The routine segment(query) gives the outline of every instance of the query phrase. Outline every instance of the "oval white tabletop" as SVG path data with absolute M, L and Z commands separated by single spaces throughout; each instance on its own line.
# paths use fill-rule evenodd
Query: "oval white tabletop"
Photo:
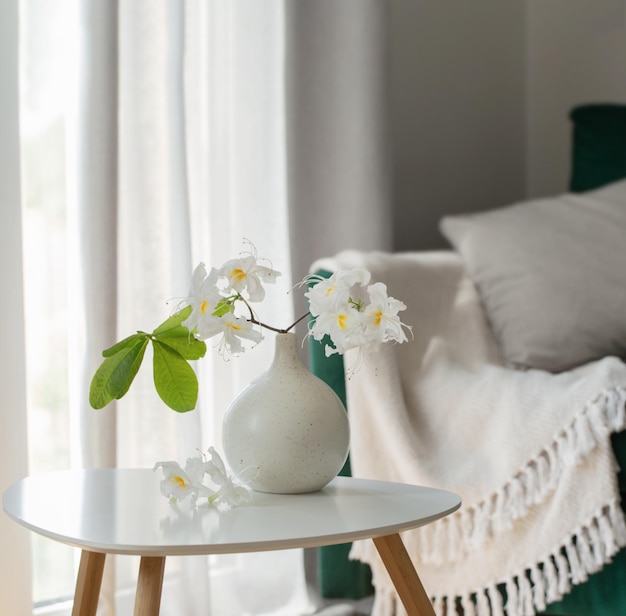
M 3 497 L 3 509 L 16 522 L 51 539 L 96 552 L 156 556 L 243 552 L 320 546 L 388 535 L 424 525 L 451 513 L 461 506 L 460 496 L 441 490 L 403 484 L 339 477 L 319 492 L 299 495 L 279 495 L 253 492 L 253 503 L 219 512 L 205 503 L 192 510 L 183 503 L 173 506 L 160 493 L 161 472 L 147 469 L 89 469 L 78 471 L 60 471 L 31 476 L 18 481 L 8 488 Z

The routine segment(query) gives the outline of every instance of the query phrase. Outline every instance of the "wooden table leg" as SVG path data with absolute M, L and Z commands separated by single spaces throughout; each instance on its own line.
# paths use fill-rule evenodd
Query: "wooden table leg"
M 426 593 L 399 534 L 395 534 L 381 537 L 372 538 L 398 594 L 409 616 L 436 616 L 432 604 Z
M 164 576 L 165 560 L 164 556 L 151 557 L 147 556 L 141 557 L 134 611 L 134 616 L 158 616 L 160 607 L 163 577 Z
M 105 562 L 106 554 L 82 550 L 76 586 L 72 616 L 96 616 L 98 602 Z

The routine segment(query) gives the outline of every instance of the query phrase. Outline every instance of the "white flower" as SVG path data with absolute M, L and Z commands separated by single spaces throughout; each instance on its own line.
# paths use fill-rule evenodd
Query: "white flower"
M 329 335 L 333 346 L 326 344 L 325 351 L 327 356 L 337 353 L 343 354 L 349 349 L 360 347 L 367 351 L 377 350 L 382 343 L 392 341 L 403 342 L 407 340 L 403 330 L 404 325 L 398 317 L 398 312 L 407 308 L 402 302 L 388 296 L 386 286 L 382 283 L 375 283 L 364 288 L 369 280 L 369 273 L 365 270 L 350 270 L 338 272 L 326 280 L 322 279 L 305 295 L 309 298 L 311 314 L 316 318 L 308 334 L 318 341 Z M 365 290 L 367 302 L 358 294 Z
M 209 497 L 209 502 L 214 505 L 221 504 L 232 507 L 242 506 L 252 502 L 252 497 L 249 489 L 244 484 L 235 484 L 232 477 L 228 477 L 226 481 L 221 486 L 213 495 Z
M 246 339 L 256 343 L 260 342 L 263 338 L 262 334 L 258 330 L 254 329 L 253 323 L 242 317 L 236 317 L 233 313 L 228 313 L 220 317 L 214 317 L 209 323 L 208 319 L 204 324 L 204 329 L 199 332 L 201 337 L 208 338 L 217 334 L 222 333 L 223 337 L 219 345 L 221 353 L 227 352 L 234 355 L 243 353 L 245 349 L 241 343 L 241 339 Z
M 193 469 L 188 468 L 184 471 L 176 461 L 164 461 L 155 463 L 153 470 L 162 468 L 165 477 L 160 483 L 160 489 L 162 494 L 170 499 L 170 502 L 175 503 L 190 497 L 194 505 L 199 495 L 209 496 L 213 493 L 209 489 L 202 485 L 201 480 L 193 480 L 188 471 Z
M 252 499 L 250 491 L 246 486 L 234 483 L 234 479 L 227 474 L 225 466 L 221 458 L 214 448 L 210 447 L 208 452 L 212 458 L 206 463 L 205 468 L 210 477 L 212 482 L 220 487 L 209 499 L 210 504 L 215 504 L 222 503 L 232 507 L 242 505 L 248 504 Z
M 391 341 L 402 343 L 408 340 L 403 330 L 404 325 L 398 316 L 398 312 L 406 309 L 406 304 L 396 299 L 388 296 L 386 284 L 378 282 L 368 286 L 368 293 L 370 300 L 363 313 L 364 338 L 369 350 L 376 350 L 381 344 Z
M 200 264 L 194 272 L 192 287 L 189 297 L 183 302 L 192 306 L 192 314 L 181 324 L 190 330 L 199 340 L 206 340 L 220 334 L 224 335 L 219 345 L 220 350 L 236 355 L 245 352 L 240 339 L 247 339 L 257 343 L 263 339 L 261 333 L 253 328 L 253 324 L 248 319 L 236 316 L 232 313 L 233 308 L 227 304 L 217 285 L 218 279 L 218 271 L 213 268 L 207 277 L 203 264 Z M 215 310 L 225 306 L 226 313 L 216 317 Z
M 353 306 L 347 302 L 333 306 L 317 315 L 315 323 L 311 328 L 309 333 L 318 341 L 328 334 L 335 347 L 326 346 L 326 356 L 336 353 L 343 354 L 349 349 L 364 343 L 362 336 L 361 314 Z
M 225 465 L 221 457 L 212 445 L 207 452 L 210 456 L 210 460 L 204 462 L 204 472 L 209 475 L 211 481 L 220 486 L 227 474 Z
M 201 486 L 203 483 L 204 476 L 206 472 L 205 466 L 206 464 L 201 455 L 198 455 L 191 458 L 188 458 L 185 467 L 185 471 L 192 485 Z
M 242 295 L 245 293 L 248 300 L 255 302 L 262 301 L 265 296 L 265 290 L 262 283 L 274 283 L 280 273 L 269 267 L 263 266 L 258 263 L 255 255 L 252 254 L 247 256 L 230 260 L 225 263 L 219 271 L 220 275 L 226 277 L 231 288 Z
M 335 273 L 327 279 L 323 278 L 317 278 L 319 282 L 303 295 L 309 299 L 309 308 L 312 316 L 316 317 L 321 314 L 328 311 L 335 311 L 341 306 L 346 305 L 349 301 L 352 288 L 356 285 L 364 286 L 370 281 L 370 275 L 368 271 L 363 269 L 351 269 L 349 270 L 341 270 Z M 312 281 L 316 279 L 315 276 L 311 276 L 304 280 Z
M 260 301 L 265 297 L 264 283 L 274 283 L 280 273 L 258 263 L 254 246 L 250 245 L 252 252 L 240 258 L 228 260 L 219 270 L 212 268 L 208 275 L 204 264 L 200 263 L 193 272 L 191 288 L 188 297 L 181 302 L 182 306 L 191 306 L 192 310 L 190 316 L 182 323 L 197 339 L 206 340 L 221 333 L 222 338 L 218 346 L 221 354 L 239 355 L 245 351 L 241 341 L 246 339 L 258 344 L 263 338 L 260 331 L 254 329 L 253 325 L 260 325 L 247 301 Z M 249 319 L 234 314 L 238 302 L 247 307 L 250 313 Z
M 188 297 L 183 300 L 182 305 L 190 305 L 192 308 L 192 314 L 181 324 L 194 333 L 199 332 L 206 328 L 206 321 L 210 321 L 215 318 L 213 314 L 219 302 L 223 299 L 221 294 L 217 285 L 219 272 L 213 267 L 208 275 L 204 263 L 200 263 L 195 269 L 192 276 L 191 288 Z
M 199 496 L 207 497 L 209 504 L 215 506 L 221 505 L 233 507 L 250 503 L 252 499 L 250 491 L 246 486 L 235 483 L 233 478 L 226 472 L 226 468 L 221 458 L 212 446 L 208 451 L 210 455 L 209 461 L 200 455 L 188 459 L 184 470 L 174 461 L 157 462 L 153 470 L 163 468 L 164 478 L 160 484 L 161 493 L 168 498 L 172 505 L 189 497 L 191 506 L 195 506 Z M 218 486 L 218 490 L 213 490 L 203 483 L 205 475 L 208 475 L 212 483 Z

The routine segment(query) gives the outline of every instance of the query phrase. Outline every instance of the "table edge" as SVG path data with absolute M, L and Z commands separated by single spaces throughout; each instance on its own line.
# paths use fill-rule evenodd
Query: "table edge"
M 156 546 L 148 548 L 144 545 L 136 546 L 129 544 L 119 548 L 113 547 L 109 544 L 104 545 L 96 542 L 78 542 L 69 537 L 48 531 L 19 518 L 5 508 L 5 494 L 15 485 L 28 478 L 24 477 L 10 485 L 3 495 L 2 502 L 4 513 L 16 523 L 32 532 L 65 545 L 87 551 L 98 553 L 143 556 L 173 556 L 247 553 L 304 548 L 313 548 L 343 544 L 401 533 L 423 527 L 456 512 L 462 505 L 461 496 L 450 491 L 407 483 L 348 477 L 337 477 L 332 481 L 354 480 L 360 482 L 378 484 L 392 484 L 424 488 L 456 497 L 457 501 L 449 508 L 416 521 L 391 524 L 387 526 L 377 527 L 373 533 L 371 529 L 363 529 L 332 534 L 307 537 L 300 539 L 281 539 L 265 541 L 261 543 L 252 543 L 248 542 L 220 544 L 195 544 Z M 78 469 L 82 471 L 99 470 L 148 470 L 146 469 Z M 50 471 L 50 473 L 61 473 L 69 471 Z

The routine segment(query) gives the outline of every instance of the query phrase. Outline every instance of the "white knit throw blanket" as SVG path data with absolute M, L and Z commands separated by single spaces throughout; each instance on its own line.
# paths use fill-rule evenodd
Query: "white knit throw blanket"
M 460 600 L 466 616 L 527 616 L 540 611 L 606 564 L 626 541 L 626 525 L 619 504 L 615 461 L 610 444 L 610 433 L 625 429 L 626 364 L 611 356 L 558 375 L 536 370 L 521 371 L 506 367 L 487 323 L 478 295 L 457 254 L 450 251 L 402 254 L 348 252 L 315 263 L 316 268 L 365 267 L 373 273 L 373 280 L 386 282 L 390 294 L 408 304 L 401 319 L 413 327 L 414 341 L 400 345 L 387 344 L 350 374 L 356 358 L 352 351 L 345 357 L 348 374 L 348 404 L 352 433 L 351 456 L 353 476 L 438 487 L 461 494 L 464 503 L 459 511 L 435 523 L 403 534 L 403 538 L 438 615 L 457 613 L 449 607 Z M 374 616 L 402 616 L 406 614 L 371 542 L 357 542 L 350 555 L 371 565 L 376 589 Z

